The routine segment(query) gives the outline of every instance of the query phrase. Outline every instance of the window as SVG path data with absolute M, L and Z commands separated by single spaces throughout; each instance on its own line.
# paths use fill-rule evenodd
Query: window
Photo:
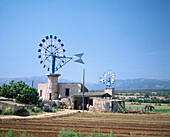
M 69 88 L 66 88 L 65 95 L 65 96 L 69 96 Z
M 52 93 L 49 93 L 49 100 L 52 100 Z
M 40 96 L 42 96 L 42 90 L 40 90 Z

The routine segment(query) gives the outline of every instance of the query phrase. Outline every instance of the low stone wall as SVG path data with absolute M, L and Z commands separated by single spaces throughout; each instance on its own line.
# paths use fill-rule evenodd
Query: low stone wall
M 19 110 L 24 108 L 24 105 L 18 104 L 11 101 L 0 101 L 0 108 L 4 110 L 9 109 L 14 111 L 15 112 Z
M 45 104 L 51 105 L 50 106 L 54 105 L 55 101 L 53 100 L 43 100 L 42 102 L 43 106 Z
M 72 107 L 72 102 L 71 98 L 65 98 L 61 99 L 62 104 L 64 104 L 67 108 Z
M 60 100 L 43 100 L 42 103 L 43 107 L 45 105 L 49 105 L 49 107 L 53 107 L 54 105 L 54 104 L 58 106 L 56 107 L 62 107 L 62 101 Z

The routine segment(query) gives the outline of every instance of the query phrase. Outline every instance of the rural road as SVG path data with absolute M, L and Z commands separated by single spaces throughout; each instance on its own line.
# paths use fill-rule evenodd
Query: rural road
M 57 116 L 61 116 L 73 114 L 79 112 L 79 110 L 70 110 L 65 109 L 65 110 L 55 112 L 57 113 L 52 113 L 46 112 L 42 114 L 37 115 L 25 116 L 18 116 L 10 115 L 4 116 L 0 116 L 0 120 L 3 119 L 25 119 L 40 118 L 48 118 Z

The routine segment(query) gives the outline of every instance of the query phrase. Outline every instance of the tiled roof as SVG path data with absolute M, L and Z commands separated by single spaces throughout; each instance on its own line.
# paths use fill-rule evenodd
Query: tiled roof
M 84 95 L 84 97 L 105 97 L 106 96 L 107 97 L 111 97 L 111 95 L 107 93 L 103 92 L 85 92 Z M 72 97 L 83 97 L 83 93 L 81 92 L 77 93 L 76 93 L 71 96 Z

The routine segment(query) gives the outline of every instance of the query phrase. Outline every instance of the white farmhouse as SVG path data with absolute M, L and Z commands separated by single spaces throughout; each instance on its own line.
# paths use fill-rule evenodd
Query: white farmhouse
M 48 82 L 47 83 L 43 82 L 38 83 L 38 90 L 40 98 L 44 100 L 56 100 L 61 97 L 64 98 L 68 97 L 74 94 L 82 92 L 83 88 L 83 85 L 80 83 L 58 83 L 58 76 L 59 78 L 60 74 L 47 74 L 48 78 Z M 88 90 L 85 86 L 85 92 L 88 92 Z

